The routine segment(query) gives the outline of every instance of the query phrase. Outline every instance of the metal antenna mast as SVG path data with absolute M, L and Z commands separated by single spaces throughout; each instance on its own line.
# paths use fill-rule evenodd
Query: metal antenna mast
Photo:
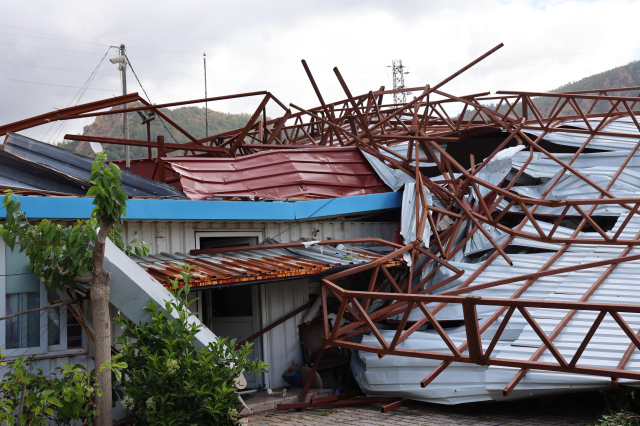
M 396 60 L 392 60 L 393 86 L 393 90 L 403 89 L 405 88 L 404 79 L 404 75 L 410 73 L 406 71 L 401 59 Z M 395 104 L 402 104 L 406 103 L 406 92 L 398 92 L 393 95 Z
M 205 92 L 205 100 L 207 97 L 207 84 L 206 63 L 206 53 L 207 52 L 203 53 L 204 67 L 204 72 Z M 205 124 L 206 126 L 205 137 L 208 137 L 208 103 L 209 102 L 205 101 Z
M 125 59 L 121 65 L 122 81 L 123 95 L 127 95 L 126 80 L 126 68 L 127 64 Z M 130 146 L 125 144 L 125 167 L 127 171 L 130 170 Z M 124 114 L 124 139 L 129 139 L 128 119 L 126 111 Z M 125 58 L 125 45 L 121 43 L 120 50 L 120 55 Z M 127 105 L 125 104 L 124 108 L 126 109 Z

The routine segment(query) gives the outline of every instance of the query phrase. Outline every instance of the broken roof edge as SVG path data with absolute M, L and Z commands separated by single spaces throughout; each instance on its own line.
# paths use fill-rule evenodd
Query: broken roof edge
M 212 201 L 145 199 L 132 199 L 128 201 L 126 220 L 187 220 L 286 221 L 336 216 L 402 207 L 402 192 L 391 192 L 387 193 L 295 202 Z M 46 197 L 17 196 L 27 217 L 31 219 L 88 219 L 93 209 L 93 198 Z M 6 209 L 0 209 L 0 219 L 6 218 Z

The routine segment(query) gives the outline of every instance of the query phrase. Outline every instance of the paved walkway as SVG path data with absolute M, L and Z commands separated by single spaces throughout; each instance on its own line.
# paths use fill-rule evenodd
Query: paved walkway
M 560 397 L 551 401 L 542 401 L 547 404 L 541 406 L 540 400 L 532 400 L 516 402 L 481 403 L 453 406 L 445 406 L 423 403 L 414 403 L 385 414 L 381 413 L 379 405 L 352 407 L 324 408 L 306 409 L 302 411 L 290 410 L 261 413 L 249 418 L 249 426 L 295 425 L 300 426 L 327 426 L 331 425 L 368 426 L 388 425 L 453 426 L 461 425 L 488 426 L 499 426 L 586 425 L 595 421 L 604 408 L 602 397 L 595 394 L 584 395 L 575 397 Z

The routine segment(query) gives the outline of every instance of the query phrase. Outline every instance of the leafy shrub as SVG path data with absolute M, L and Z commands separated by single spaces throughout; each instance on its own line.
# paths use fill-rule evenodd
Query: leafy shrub
M 640 425 L 640 416 L 634 413 L 624 410 L 619 411 L 610 413 L 611 414 L 604 415 L 597 422 L 592 425 L 594 426 L 636 426 Z
M 122 402 L 131 412 L 131 420 L 138 425 L 229 425 L 235 422 L 237 414 L 236 407 L 239 403 L 233 384 L 235 379 L 244 370 L 247 374 L 265 372 L 267 367 L 261 360 L 252 361 L 248 360 L 251 344 L 246 344 L 236 352 L 235 340 L 219 339 L 204 348 L 193 347 L 196 335 L 203 325 L 188 322 L 188 318 L 193 314 L 189 312 L 186 297 L 189 291 L 189 280 L 191 275 L 186 268 L 182 275 L 186 286 L 178 290 L 178 280 L 173 281 L 175 300 L 165 302 L 164 312 L 153 300 L 144 308 L 152 314 L 152 320 L 145 324 L 135 324 L 119 316 L 115 321 L 121 324 L 123 331 L 117 342 L 123 345 L 123 361 L 127 364 L 122 381 L 126 395 Z M 170 316 L 174 311 L 179 315 L 176 320 Z
M 54 423 L 58 425 L 69 425 L 76 420 L 88 425 L 92 425 L 98 416 L 94 399 L 96 392 L 101 393 L 96 389 L 97 379 L 82 366 L 78 365 L 63 364 L 48 375 L 43 374 L 42 370 L 38 369 L 34 372 L 34 365 L 37 361 L 33 358 L 20 357 L 16 359 L 4 376 L 1 384 L 2 392 L 0 404 L 0 423 L 10 425 L 33 425 Z M 22 414 L 19 414 L 21 402 L 24 397 Z

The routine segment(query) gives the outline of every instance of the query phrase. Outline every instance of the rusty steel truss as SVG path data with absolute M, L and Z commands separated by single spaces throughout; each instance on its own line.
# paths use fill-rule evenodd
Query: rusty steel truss
M 0 135 L 53 121 L 152 110 L 191 140 L 186 144 L 165 144 L 162 138 L 157 141 L 133 141 L 66 134 L 67 139 L 157 147 L 158 180 L 164 181 L 164 156 L 171 151 L 183 150 L 185 155 L 228 157 L 249 155 L 262 151 L 323 147 L 355 146 L 372 155 L 392 169 L 401 171 L 416 181 L 416 236 L 430 229 L 430 241 L 412 240 L 376 261 L 322 278 L 322 300 L 331 295 L 340 302 L 333 328 L 329 324 L 327 302 L 323 303 L 324 343 L 301 398 L 303 402 L 324 350 L 333 347 L 376 353 L 381 357 L 390 355 L 441 360 L 441 364 L 420 381 L 423 388 L 454 362 L 513 367 L 519 369 L 503 392 L 508 395 L 530 369 L 640 380 L 640 372 L 625 370 L 632 353 L 640 348 L 640 331 L 631 329 L 620 314 L 640 312 L 640 304 L 606 304 L 589 301 L 598 288 L 622 263 L 640 261 L 640 255 L 630 253 L 640 242 L 640 233 L 631 239 L 620 237 L 640 207 L 640 198 L 616 196 L 610 191 L 640 147 L 640 97 L 619 96 L 615 93 L 637 91 L 640 87 L 579 92 L 540 93 L 514 91 L 457 96 L 441 91 L 443 86 L 500 48 L 500 44 L 436 85 L 401 89 L 417 95 L 405 104 L 385 103 L 396 91 L 382 88 L 354 97 L 337 67 L 333 70 L 346 96 L 342 101 L 326 103 L 305 60 L 301 62 L 321 106 L 306 109 L 294 104 L 286 105 L 266 91 L 158 105 L 151 105 L 135 94 L 65 109 L 1 127 Z M 160 108 L 250 96 L 261 96 L 261 100 L 245 127 L 197 140 L 161 113 Z M 506 249 L 517 238 L 561 246 L 538 271 L 477 284 L 475 279 L 498 259 L 514 265 Z M 627 138 L 637 141 L 610 181 L 602 187 L 573 165 L 597 137 Z M 576 303 L 519 299 L 540 277 L 602 267 L 606 269 Z M 606 315 L 610 315 L 629 339 L 629 346 L 615 369 L 581 365 L 581 356 Z M 528 361 L 491 357 L 497 343 L 516 309 L 543 342 Z M 513 187 L 537 155 L 544 155 L 560 168 L 539 198 L 521 196 Z M 511 180 L 492 185 L 478 175 L 506 146 L 523 145 L 529 157 Z M 438 290 L 463 276 L 465 271 L 449 262 L 479 231 L 489 243 L 486 260 L 457 287 L 443 291 Z M 595 320 L 570 360 L 563 356 L 553 342 L 573 317 L 580 311 L 598 312 Z M 622 250 L 615 258 L 569 266 L 554 266 L 561 256 L 575 245 L 619 246 Z M 447 353 L 400 349 L 399 345 L 426 324 L 436 330 L 451 352 Z M 467 339 L 462 345 L 455 345 L 435 316 L 449 304 L 461 304 Z M 481 162 L 476 160 L 472 150 L 468 160 L 455 159 L 456 145 L 480 136 L 502 137 Z M 552 190 L 569 173 L 599 194 L 594 198 L 553 199 Z M 583 143 L 572 151 L 569 160 L 554 153 L 544 139 L 557 132 L 585 136 Z M 538 308 L 569 310 L 551 333 L 545 333 L 529 311 Z M 607 232 L 593 214 L 600 205 L 624 210 L 624 219 L 615 233 Z M 486 299 L 467 294 L 473 291 L 521 282 L 511 297 Z M 336 281 L 360 273 L 370 274 L 367 291 L 346 290 Z M 389 271 L 384 263 L 407 254 L 413 260 L 404 279 Z M 401 318 L 392 341 L 385 340 L 375 325 L 394 317 Z M 630 133 L 607 130 L 607 125 L 620 118 L 630 118 L 636 128 Z M 267 121 L 261 120 L 267 103 L 274 102 L 283 109 L 283 116 Z M 578 221 L 571 237 L 555 235 L 561 224 L 568 216 Z M 355 343 L 349 339 L 366 332 L 374 334 L 380 346 Z M 481 334 L 499 321 L 499 329 L 485 350 L 481 344 Z M 496 306 L 496 311 L 480 323 L 476 310 L 477 305 Z M 97 110 L 138 101 L 145 106 L 105 111 Z M 409 325 L 409 314 L 416 309 L 424 314 L 420 320 Z M 499 243 L 491 236 L 490 227 L 508 235 Z M 552 215 L 536 213 L 542 208 L 558 208 L 561 213 Z M 548 351 L 557 362 L 540 362 L 541 355 Z M 448 279 L 435 280 L 441 269 L 449 270 Z M 426 173 L 421 164 L 430 163 L 438 172 Z M 579 237 L 586 228 L 599 236 Z M 505 225 L 504 218 L 518 221 L 515 226 Z M 456 237 L 465 229 L 467 234 L 456 244 Z M 446 216 L 451 225 L 438 228 Z M 391 149 L 401 143 L 406 152 Z M 447 112 L 454 108 L 461 112 L 454 116 Z M 427 309 L 427 303 L 437 303 L 436 308 Z M 342 318 L 350 318 L 346 325 L 340 326 Z M 421 276 L 426 267 L 432 268 L 426 276 Z M 429 194 L 436 202 L 429 204 Z

